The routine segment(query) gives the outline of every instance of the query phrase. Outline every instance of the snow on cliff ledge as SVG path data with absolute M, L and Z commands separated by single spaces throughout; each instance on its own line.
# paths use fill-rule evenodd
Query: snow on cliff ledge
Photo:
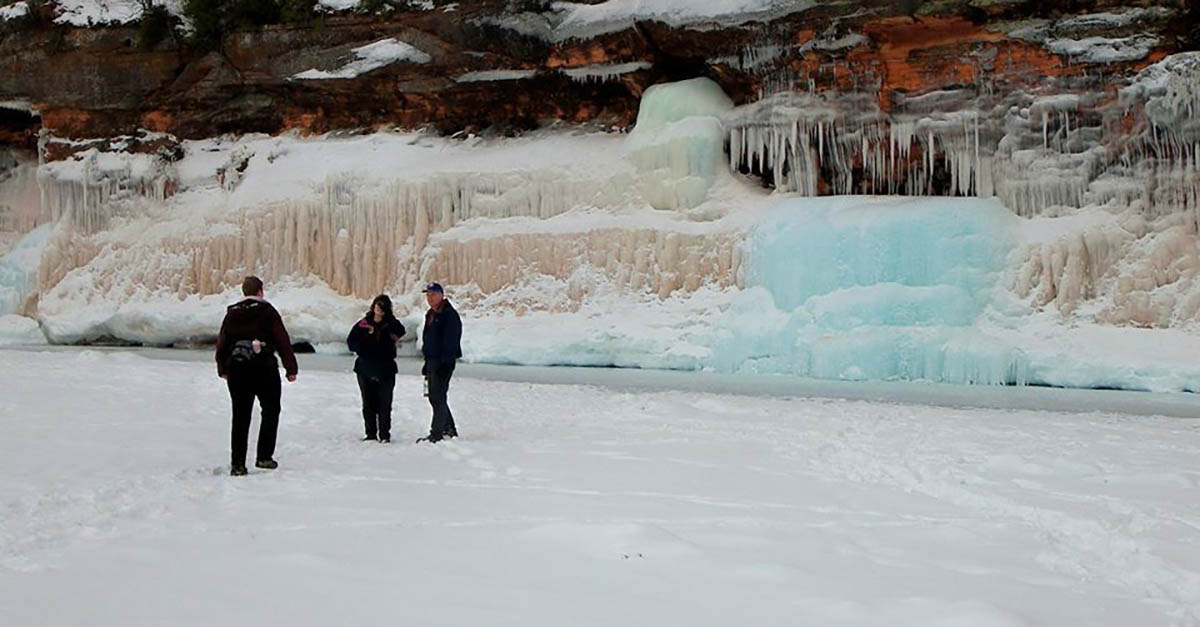
M 554 33 L 554 39 L 585 38 L 628 28 L 638 21 L 651 20 L 664 22 L 673 26 L 682 26 L 707 22 L 740 23 L 765 19 L 784 13 L 796 13 L 818 5 L 814 0 L 609 0 L 598 4 L 559 2 L 552 7 L 563 16 Z
M 6 21 L 24 16 L 28 13 L 28 6 L 26 2 L 22 1 L 6 6 L 0 7 L 0 22 Z
M 312 80 L 353 78 L 388 65 L 399 62 L 422 64 L 432 61 L 430 55 L 409 44 L 393 38 L 388 38 L 352 50 L 355 60 L 350 62 L 335 70 L 327 71 L 312 69 L 296 74 L 291 78 Z
M 144 12 L 141 0 L 55 0 L 59 8 L 55 22 L 59 24 L 67 24 L 72 26 L 83 27 L 106 24 L 124 24 L 139 20 Z M 183 0 L 152 0 L 151 4 L 165 6 L 172 15 L 183 15 Z

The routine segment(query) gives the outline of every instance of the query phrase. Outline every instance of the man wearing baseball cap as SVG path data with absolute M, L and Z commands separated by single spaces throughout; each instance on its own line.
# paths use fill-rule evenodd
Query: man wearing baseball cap
M 462 329 L 460 316 L 445 296 L 442 286 L 437 282 L 426 285 L 424 291 L 429 308 L 426 314 L 422 337 L 422 351 L 425 361 L 422 371 L 428 382 L 428 396 L 433 412 L 430 434 L 418 440 L 435 443 L 445 438 L 457 437 L 456 425 L 447 400 L 449 384 L 458 358 L 462 357 L 460 345 Z

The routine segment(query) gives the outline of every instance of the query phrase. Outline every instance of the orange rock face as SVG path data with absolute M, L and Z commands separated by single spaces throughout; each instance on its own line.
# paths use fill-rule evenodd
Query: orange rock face
M 163 133 L 171 132 L 173 120 L 170 112 L 159 110 L 145 112 L 141 117 L 140 124 L 142 128 L 156 132 Z
M 171 39 L 146 52 L 138 48 L 136 28 L 44 29 L 0 36 L 0 100 L 28 100 L 41 112 L 40 126 L 55 136 L 87 138 L 136 133 L 140 128 L 190 139 L 225 133 L 300 131 L 312 133 L 383 126 L 432 127 L 450 134 L 462 130 L 514 133 L 552 119 L 625 128 L 635 120 L 641 92 L 654 83 L 704 75 L 716 79 L 739 105 L 783 86 L 838 93 L 870 94 L 884 112 L 893 111 L 897 94 L 907 97 L 970 86 L 1000 91 L 1030 85 L 1046 90 L 1049 81 L 1091 81 L 1100 92 L 1104 82 L 1130 73 L 1186 45 L 1178 33 L 1179 3 L 1171 0 L 1138 3 L 1162 6 L 1168 12 L 1131 24 L 1123 32 L 1054 30 L 1054 37 L 1153 36 L 1160 43 L 1143 58 L 1099 65 L 1074 62 L 1052 52 L 1042 39 L 1008 35 L 1018 25 L 1049 17 L 1065 20 L 1085 4 L 1094 11 L 1123 9 L 1114 2 L 1014 4 L 979 15 L 905 15 L 896 1 L 822 5 L 764 21 L 707 23 L 679 27 L 648 20 L 589 38 L 554 41 L 502 26 L 525 18 L 494 2 L 465 0 L 455 12 L 412 10 L 375 18 L 329 17 L 317 29 L 307 25 L 274 26 L 229 35 L 220 54 L 186 49 Z M 429 63 L 395 63 L 346 79 L 296 80 L 294 75 L 309 69 L 335 70 L 354 59 L 352 50 L 387 37 L 398 37 L 430 55 Z M 512 70 L 533 71 L 529 78 L 463 82 L 465 75 Z M 626 67 L 625 73 L 574 80 L 561 72 L 591 67 Z M 28 134 L 28 129 L 2 129 L 8 136 Z M 540 18 L 552 24 L 552 11 Z

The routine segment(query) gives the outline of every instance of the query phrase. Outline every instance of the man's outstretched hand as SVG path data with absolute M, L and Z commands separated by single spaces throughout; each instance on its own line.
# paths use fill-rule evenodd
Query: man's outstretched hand
M 288 381 L 288 382 L 293 383 L 297 380 L 297 375 L 295 374 L 291 374 L 286 377 Z

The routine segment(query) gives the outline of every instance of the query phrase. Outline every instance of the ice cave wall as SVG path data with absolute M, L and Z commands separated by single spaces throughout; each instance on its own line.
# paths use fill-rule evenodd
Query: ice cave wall
M 311 140 L 264 137 L 187 143 L 182 160 L 157 154 L 84 150 L 36 169 L 40 217 L 27 223 L 49 222 L 36 272 L 37 314 L 52 341 L 75 341 L 115 335 L 128 324 L 56 324 L 100 303 L 139 303 L 227 293 L 249 272 L 269 280 L 314 279 L 347 298 L 366 299 L 383 291 L 412 295 L 429 279 L 454 286 L 464 304 L 509 302 L 514 310 L 572 310 L 597 291 L 614 289 L 653 299 L 706 285 L 735 286 L 741 260 L 736 229 L 693 212 L 709 199 L 711 187 L 734 185 L 725 165 L 722 116 L 733 105 L 712 80 L 699 79 L 648 91 L 641 124 L 628 138 L 589 134 L 469 142 L 465 144 L 414 134 L 381 134 L 365 140 L 372 148 L 364 152 L 360 138 Z M 562 294 L 517 295 L 524 286 L 549 282 Z M 26 193 L 21 206 L 34 205 Z
M 456 287 L 467 304 L 526 311 L 572 311 L 606 290 L 656 300 L 706 287 L 746 287 L 747 236 L 768 193 L 755 178 L 793 195 L 891 194 L 995 198 L 1030 225 L 1016 241 L 1001 282 L 1032 309 L 1051 307 L 1063 314 L 1116 325 L 1187 327 L 1200 312 L 1197 247 L 1198 55 L 1184 52 L 1149 66 L 1114 93 L 995 92 L 970 88 L 896 99 L 885 113 L 874 95 L 818 93 L 792 87 L 738 108 L 707 78 L 647 90 L 636 127 L 625 137 L 554 133 L 524 140 L 440 140 L 396 133 L 384 151 L 356 152 L 354 139 L 249 138 L 186 142 L 182 155 L 121 149 L 119 140 L 102 149 L 76 150 L 69 159 L 9 167 L 0 185 L 8 248 L 39 224 L 50 223 L 36 269 L 36 289 L 12 279 L 13 289 L 27 291 L 7 308 L 52 322 L 100 300 L 119 303 L 225 294 L 249 271 L 270 280 L 313 279 L 346 298 L 364 299 L 383 290 L 407 294 L 431 278 Z M 55 340 L 68 341 L 112 333 L 101 324 L 86 332 L 70 324 Z
M 971 88 L 897 99 L 886 113 L 868 93 L 855 96 L 787 90 L 740 108 L 727 117 L 730 168 L 763 177 L 778 189 L 808 195 L 885 194 L 997 198 L 1017 215 L 1027 218 L 1062 218 L 1063 227 L 1048 227 L 1055 237 L 1036 237 L 1015 256 L 1011 288 L 1036 307 L 1051 305 L 1066 315 L 1082 308 L 1105 323 L 1165 327 L 1195 322 L 1200 302 L 1196 232 L 1200 214 L 1200 52 L 1176 54 L 1146 68 L 1113 94 L 1084 90 L 1075 93 L 993 92 Z M 1111 219 L 1091 221 L 1077 217 L 1091 210 L 1111 215 Z

